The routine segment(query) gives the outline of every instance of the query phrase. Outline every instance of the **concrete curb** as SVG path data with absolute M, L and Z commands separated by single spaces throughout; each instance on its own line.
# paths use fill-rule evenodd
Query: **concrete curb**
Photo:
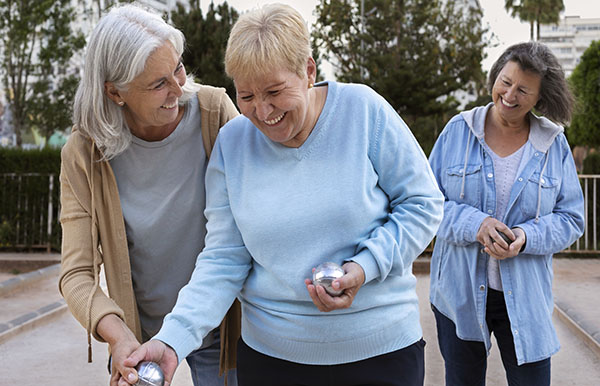
M 600 341 L 595 337 L 599 333 L 591 334 L 583 325 L 579 320 L 573 311 L 570 311 L 558 303 L 555 302 L 554 312 L 557 316 L 567 327 L 573 331 L 575 335 L 583 341 L 594 353 L 600 359 Z
M 14 291 L 19 290 L 48 276 L 58 273 L 60 269 L 60 263 L 57 263 L 44 268 L 39 269 L 34 271 L 19 275 L 13 278 L 0 282 L 0 296 L 7 294 Z
M 67 306 L 64 300 L 61 300 L 42 307 L 35 311 L 24 314 L 6 323 L 0 323 L 0 344 L 18 334 L 34 328 L 39 325 L 47 322 L 67 311 Z

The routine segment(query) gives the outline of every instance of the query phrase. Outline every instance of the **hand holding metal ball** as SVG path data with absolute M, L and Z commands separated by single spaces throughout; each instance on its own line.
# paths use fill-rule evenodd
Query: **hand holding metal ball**
M 133 386 L 164 386 L 164 376 L 162 371 L 158 364 L 154 362 L 144 361 L 139 363 L 136 367 L 138 374 L 138 380 Z
M 313 284 L 322 286 L 326 291 L 326 292 L 332 296 L 338 296 L 342 294 L 344 290 L 334 290 L 332 287 L 332 283 L 335 279 L 339 279 L 344 275 L 344 271 L 341 266 L 335 263 L 331 262 L 325 262 L 316 267 L 313 273 Z

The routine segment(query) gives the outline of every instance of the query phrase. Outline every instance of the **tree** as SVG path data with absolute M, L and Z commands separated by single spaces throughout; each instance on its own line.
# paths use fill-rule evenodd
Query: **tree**
M 76 17 L 70 0 L 0 0 L 0 68 L 4 87 L 12 117 L 12 125 L 17 138 L 17 146 L 21 145 L 23 132 L 37 126 L 45 136 L 51 135 L 54 130 L 67 128 L 71 122 L 71 103 L 78 80 L 78 71 L 74 65 L 70 65 L 70 59 L 76 51 L 84 47 L 85 41 L 82 35 L 73 33 L 71 23 Z
M 581 57 L 580 62 L 574 70 L 569 80 L 575 95 L 577 101 L 571 124 L 567 131 L 569 141 L 572 146 L 578 145 L 594 147 L 600 146 L 600 109 L 597 108 L 600 106 L 600 41 L 594 41 L 586 50 Z
M 214 3 L 211 3 L 205 17 L 203 15 L 198 1 L 193 1 L 188 12 L 182 5 L 178 4 L 177 10 L 171 13 L 171 19 L 173 24 L 182 31 L 186 38 L 186 49 L 183 55 L 183 62 L 187 69 L 191 71 L 200 83 L 226 88 L 228 95 L 235 101 L 235 88 L 232 80 L 224 72 L 224 60 L 225 50 L 230 31 L 238 16 L 238 12 L 225 2 L 215 7 Z
M 555 24 L 559 22 L 560 18 L 560 14 L 564 9 L 563 0 L 505 0 L 505 9 L 510 12 L 512 17 L 517 17 L 524 22 L 529 22 L 530 26 L 530 40 L 539 40 L 540 36 L 540 24 Z M 537 33 L 534 37 L 534 29 Z
M 480 23 L 482 12 L 479 7 L 466 8 L 463 1 L 451 0 L 364 0 L 364 24 L 361 19 L 360 1 L 342 0 L 321 0 L 315 11 L 317 17 L 312 34 L 313 44 L 334 67 L 336 76 L 340 81 L 365 83 L 370 86 L 383 96 L 396 109 L 411 128 L 426 150 L 430 147 L 445 123 L 454 114 L 458 104 L 452 93 L 477 88 L 486 81 L 480 64 L 484 56 L 483 50 L 488 42 L 483 37 L 487 31 Z

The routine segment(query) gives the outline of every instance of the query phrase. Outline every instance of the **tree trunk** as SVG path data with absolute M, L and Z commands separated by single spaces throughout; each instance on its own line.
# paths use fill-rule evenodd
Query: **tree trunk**
M 535 40 L 534 35 L 534 22 L 532 21 L 530 21 L 530 41 L 534 41 Z

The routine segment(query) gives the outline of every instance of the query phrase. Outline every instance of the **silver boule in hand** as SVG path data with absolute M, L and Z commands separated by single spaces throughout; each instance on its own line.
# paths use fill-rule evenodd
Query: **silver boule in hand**
M 331 262 L 326 262 L 321 264 L 317 267 L 313 273 L 313 284 L 322 286 L 330 296 L 338 296 L 342 294 L 343 290 L 337 290 L 337 291 L 332 288 L 332 282 L 336 279 L 338 279 L 344 275 L 344 271 L 341 266 L 335 263 Z
M 138 380 L 133 386 L 164 386 L 164 376 L 162 371 L 158 364 L 154 362 L 144 361 L 135 366 L 138 373 Z

